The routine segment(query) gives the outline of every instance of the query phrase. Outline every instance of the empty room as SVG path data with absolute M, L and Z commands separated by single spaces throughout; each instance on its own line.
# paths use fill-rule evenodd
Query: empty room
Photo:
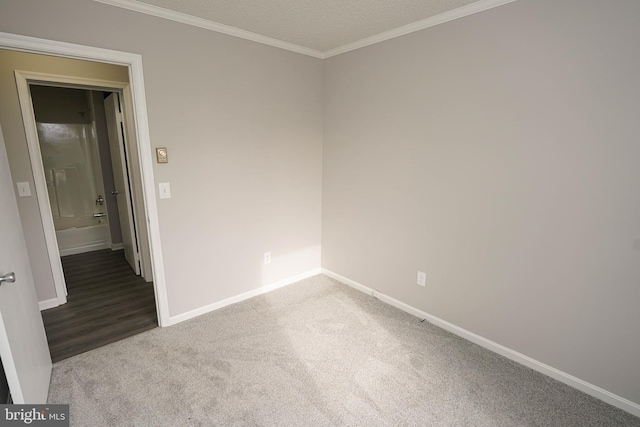
M 73 426 L 280 425 L 465 425 L 640 426 L 640 50 L 640 3 L 634 0 L 277 1 L 127 0 L 0 0 L 0 218 L 0 355 L 3 369 L 0 396 L 8 414 L 29 408 L 65 410 Z M 82 179 L 68 157 L 48 168 L 57 141 L 43 146 L 43 129 L 54 129 L 108 175 L 91 172 Z M 80 103 L 62 120 L 62 103 L 44 111 L 34 101 L 43 92 L 67 93 Z M 103 255 L 117 260 L 130 279 L 106 279 L 87 260 Z M 71 281 L 70 265 L 79 272 L 99 305 L 72 310 L 80 290 Z M 116 138 L 102 144 L 95 124 L 97 111 L 107 110 Z M 89 235 L 76 249 L 61 249 L 68 236 Z M 84 207 L 88 227 L 74 219 L 73 204 Z M 95 317 L 106 312 L 107 332 L 98 332 Z M 73 198 L 80 188 L 91 188 L 84 203 Z M 69 341 L 51 344 L 62 331 Z M 145 320 L 133 320 L 136 310 L 145 313 Z M 80 333 L 91 345 L 79 347 Z

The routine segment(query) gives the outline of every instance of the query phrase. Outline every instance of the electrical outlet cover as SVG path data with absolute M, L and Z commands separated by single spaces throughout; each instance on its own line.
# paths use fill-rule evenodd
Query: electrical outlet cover
M 417 284 L 420 286 L 426 286 L 426 273 L 419 271 L 418 270 L 417 277 Z
M 27 197 L 31 196 L 31 194 L 29 182 L 17 182 L 18 196 L 21 197 Z

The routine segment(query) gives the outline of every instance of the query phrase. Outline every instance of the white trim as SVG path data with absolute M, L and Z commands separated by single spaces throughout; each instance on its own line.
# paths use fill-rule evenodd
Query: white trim
M 34 53 L 47 54 L 64 57 L 85 60 L 89 60 L 127 66 L 134 63 L 139 55 L 131 53 L 115 51 L 106 49 L 75 44 L 14 34 L 10 33 L 0 32 L 0 46 L 4 49 L 23 51 Z
M 115 243 L 117 244 L 112 243 L 110 247 L 112 251 L 115 251 L 124 249 L 123 243 Z
M 109 242 L 100 242 L 96 243 L 64 249 L 59 249 L 59 256 L 65 256 L 72 255 L 94 251 L 106 249 L 110 248 Z
M 631 401 L 543 363 L 485 338 L 395 299 L 387 295 L 326 269 L 321 268 L 323 274 L 364 293 L 373 296 L 386 303 L 419 318 L 424 319 L 435 325 L 467 340 L 557 380 L 636 416 L 640 416 L 640 404 Z
M 132 92 L 137 136 L 136 140 L 140 154 L 139 166 L 142 173 L 143 194 L 146 210 L 151 252 L 152 253 L 155 296 L 159 322 L 160 326 L 167 326 L 169 319 L 169 313 L 161 243 L 153 173 L 153 168 L 146 102 L 142 61 L 142 56 L 137 54 L 79 45 L 0 32 L 0 47 L 3 48 L 87 60 L 110 63 L 127 66 L 129 70 L 130 87 Z
M 35 190 L 47 251 L 57 297 L 57 305 L 65 304 L 67 301 L 66 297 L 67 293 L 66 284 L 58 249 L 57 237 L 55 231 L 51 206 L 49 202 L 46 181 L 35 120 L 34 111 L 28 83 L 28 79 L 35 76 L 29 73 L 14 70 L 19 100 L 27 142 L 29 156 L 34 182 Z
M 38 302 L 40 312 L 48 309 L 57 307 L 60 305 L 57 298 L 41 301 Z
M 238 28 L 153 5 L 132 0 L 93 0 L 97 2 L 130 10 L 221 33 L 306 55 L 320 59 L 324 59 L 414 32 L 470 15 L 512 2 L 517 0 L 481 0 L 474 3 L 415 22 L 328 50 L 324 52 L 266 36 Z
M 302 54 L 318 58 L 322 58 L 322 52 L 309 48 L 252 32 L 235 27 L 230 26 L 157 6 L 130 0 L 94 0 L 94 1 L 166 19 L 201 28 L 267 45 Z
M 156 303 L 160 327 L 169 326 L 170 317 L 162 250 L 160 236 L 159 220 L 153 172 L 153 156 L 152 151 L 147 112 L 142 60 L 142 55 L 127 54 L 133 56 L 129 69 L 129 74 L 134 111 L 135 123 L 135 129 L 137 136 L 139 164 L 141 171 L 143 199 L 146 207 L 149 244 L 151 250 L 153 283 L 156 291 Z
M 361 48 L 431 27 L 480 12 L 512 2 L 517 0 L 480 0 L 480 1 L 464 6 L 418 21 L 390 30 L 323 52 L 323 59 L 338 55 Z
M 170 317 L 169 322 L 167 326 L 173 325 L 225 307 L 229 305 L 237 303 L 259 295 L 261 295 L 316 275 L 321 274 L 321 269 L 319 268 L 279 281 L 275 283 L 252 290 L 239 295 L 234 296 L 178 315 Z
M 82 87 L 89 89 L 98 90 L 102 89 L 107 90 L 111 90 L 115 89 L 122 90 L 128 86 L 128 83 L 122 82 L 78 77 L 46 73 L 15 70 L 14 72 L 20 74 L 27 82 L 35 82 L 38 86 L 71 87 L 75 88 Z

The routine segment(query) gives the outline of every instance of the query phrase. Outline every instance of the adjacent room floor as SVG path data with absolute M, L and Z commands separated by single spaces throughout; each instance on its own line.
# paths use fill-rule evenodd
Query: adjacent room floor
M 42 312 L 46 332 L 53 363 L 62 360 L 148 330 L 158 326 L 153 285 L 144 281 L 140 276 L 136 276 L 126 261 L 122 250 L 115 251 L 103 250 L 62 257 L 62 263 L 68 291 L 68 303 Z

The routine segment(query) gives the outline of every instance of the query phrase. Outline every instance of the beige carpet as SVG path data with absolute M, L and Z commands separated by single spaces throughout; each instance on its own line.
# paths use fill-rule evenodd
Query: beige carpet
M 318 276 L 169 328 L 159 328 L 54 364 L 49 403 L 70 403 L 71 426 L 482 426 L 640 426 L 640 419 L 451 334 L 326 277 Z

